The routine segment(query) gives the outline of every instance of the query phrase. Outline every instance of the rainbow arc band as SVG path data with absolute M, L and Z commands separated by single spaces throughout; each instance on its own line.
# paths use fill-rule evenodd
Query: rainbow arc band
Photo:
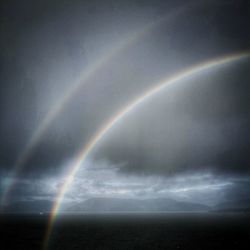
M 193 77 L 199 73 L 203 73 L 206 71 L 231 63 L 248 58 L 250 55 L 250 51 L 246 51 L 240 53 L 232 54 L 222 57 L 218 58 L 193 66 L 170 77 L 164 80 L 157 84 L 152 88 L 148 90 L 144 93 L 131 102 L 110 119 L 107 123 L 98 130 L 89 142 L 85 145 L 83 147 L 76 156 L 74 162 L 67 175 L 66 180 L 59 190 L 58 194 L 53 206 L 50 214 L 48 228 L 46 234 L 44 245 L 44 249 L 47 249 L 54 222 L 65 194 L 74 177 L 81 166 L 91 152 L 94 148 L 115 125 L 120 121 L 128 114 L 137 107 L 145 102 L 149 97 L 153 97 L 162 90 L 169 85 L 182 81 L 186 80 L 191 77 Z

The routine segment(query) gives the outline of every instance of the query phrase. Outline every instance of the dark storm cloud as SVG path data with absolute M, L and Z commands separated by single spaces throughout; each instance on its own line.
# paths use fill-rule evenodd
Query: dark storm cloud
M 2 142 L 0 148 L 0 168 L 11 170 L 17 157 L 39 124 L 56 100 L 88 65 L 92 64 L 100 54 L 132 31 L 140 30 L 143 25 L 165 15 L 171 10 L 186 3 L 185 1 L 37 1 L 3 1 L 1 5 L 1 88 L 0 101 L 1 117 L 0 134 Z M 46 175 L 55 171 L 60 172 L 64 162 L 73 158 L 80 146 L 84 145 L 94 133 L 103 123 L 132 99 L 137 96 L 154 83 L 183 68 L 215 56 L 249 48 L 249 33 L 246 26 L 249 21 L 248 3 L 244 1 L 218 1 L 206 3 L 203 7 L 192 8 L 167 24 L 163 23 L 143 37 L 92 78 L 88 87 L 82 89 L 70 102 L 63 113 L 55 120 L 27 163 L 23 175 L 30 173 L 38 178 L 41 173 Z M 140 127 L 140 122 L 131 125 L 131 134 L 135 136 L 133 143 L 126 141 L 126 130 L 121 135 L 122 144 L 108 147 L 100 157 L 109 158 L 115 162 L 127 162 L 127 170 L 143 172 L 165 171 L 165 163 L 161 160 L 168 157 L 172 170 L 204 165 L 219 165 L 222 169 L 226 168 L 243 170 L 248 169 L 249 163 L 247 156 L 249 149 L 247 135 L 247 130 L 249 123 L 249 85 L 248 67 L 244 66 L 237 73 L 220 76 L 220 90 L 216 89 L 216 84 L 209 83 L 212 87 L 192 88 L 186 87 L 180 104 L 169 95 L 162 97 L 163 102 L 177 102 L 165 110 L 172 114 L 172 124 L 164 126 L 157 115 L 152 120 L 155 127 L 155 136 L 147 137 L 151 124 Z M 192 120 L 188 125 L 193 136 L 185 130 L 185 118 L 181 118 L 183 113 Z M 223 144 L 218 143 L 214 154 L 212 148 L 216 143 L 217 138 L 206 138 L 211 134 L 223 139 Z M 165 144 L 164 140 L 171 141 L 172 149 L 168 147 L 168 153 L 161 149 Z M 167 135 L 171 134 L 172 130 L 176 131 L 170 137 L 160 136 L 159 132 Z M 176 106 L 181 117 L 175 117 L 174 111 Z M 147 117 L 149 113 L 141 114 L 143 122 Z M 149 141 L 158 146 L 151 148 Z M 219 93 L 217 99 L 215 91 Z M 174 117 L 179 124 L 175 124 Z

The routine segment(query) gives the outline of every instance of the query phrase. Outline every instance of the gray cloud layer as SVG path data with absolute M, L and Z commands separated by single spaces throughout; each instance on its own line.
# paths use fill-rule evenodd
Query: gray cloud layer
M 228 191 L 238 193 L 242 186 L 249 185 L 249 180 L 245 178 L 237 178 L 230 176 L 219 176 L 207 171 L 191 172 L 184 174 L 180 174 L 173 177 L 167 177 L 154 175 L 148 176 L 138 176 L 121 174 L 119 170 L 122 166 L 111 165 L 107 162 L 103 162 L 87 161 L 72 181 L 71 185 L 65 194 L 64 201 L 62 208 L 79 203 L 90 198 L 102 197 L 105 198 L 128 198 L 137 199 L 162 198 L 169 198 L 181 201 L 195 202 L 212 206 L 224 201 L 233 200 L 227 197 Z M 64 180 L 61 175 L 56 177 L 48 177 L 40 179 L 39 181 L 31 179 L 17 179 L 14 193 L 11 202 L 33 202 L 46 201 L 55 202 L 57 194 Z

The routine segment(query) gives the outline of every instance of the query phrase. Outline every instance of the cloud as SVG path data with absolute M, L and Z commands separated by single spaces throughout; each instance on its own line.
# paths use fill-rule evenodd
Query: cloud
M 73 179 L 64 197 L 61 208 L 67 208 L 91 198 L 106 198 L 135 199 L 139 200 L 155 198 L 168 198 L 176 200 L 203 204 L 211 206 L 215 206 L 224 202 L 233 202 L 237 199 L 241 200 L 249 198 L 250 176 L 244 176 L 240 175 L 237 177 L 230 175 L 220 175 L 207 170 L 182 173 L 173 176 L 145 175 L 137 175 L 124 173 L 120 171 L 124 164 L 115 165 L 107 161 L 97 161 L 88 159 L 83 165 L 78 173 Z M 38 180 L 30 179 L 17 179 L 9 204 L 21 204 L 22 210 L 25 210 L 25 203 L 27 203 L 27 209 L 31 210 L 33 204 L 35 208 L 44 200 L 47 210 L 49 205 L 56 201 L 57 195 L 64 181 L 65 174 L 61 174 L 56 177 L 47 176 Z

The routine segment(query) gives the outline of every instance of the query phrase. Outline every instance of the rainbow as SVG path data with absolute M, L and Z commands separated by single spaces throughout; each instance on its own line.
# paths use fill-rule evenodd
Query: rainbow
M 90 153 L 94 148 L 115 125 L 120 121 L 128 114 L 140 105 L 145 102 L 148 98 L 152 97 L 161 91 L 167 86 L 178 82 L 183 81 L 198 74 L 218 67 L 223 65 L 241 60 L 250 56 L 250 51 L 234 54 L 218 58 L 193 66 L 170 77 L 157 84 L 152 88 L 147 91 L 143 94 L 131 102 L 124 108 L 110 119 L 100 130 L 98 130 L 91 140 L 82 148 L 76 156 L 74 161 L 74 165 L 70 168 L 68 173 L 66 177 L 66 180 L 59 190 L 57 197 L 52 208 L 49 220 L 49 224 L 45 239 L 45 249 L 47 248 L 49 239 L 53 226 L 55 219 L 66 192 L 74 177 L 82 164 L 86 159 Z
M 101 56 L 97 61 L 89 66 L 79 77 L 64 94 L 57 101 L 52 107 L 36 130 L 35 130 L 27 144 L 22 151 L 14 164 L 14 168 L 1 198 L 0 206 L 4 206 L 11 190 L 15 183 L 15 179 L 18 175 L 33 153 L 35 148 L 51 124 L 55 119 L 63 110 L 64 108 L 75 94 L 78 93 L 79 89 L 89 81 L 90 81 L 93 76 L 97 74 L 97 72 L 103 68 L 117 56 L 123 52 L 130 46 L 145 35 L 161 24 L 167 21 L 170 21 L 186 11 L 191 8 L 200 5 L 195 1 L 183 6 L 178 8 L 174 10 L 168 14 L 146 25 L 140 30 L 131 34 L 123 41 L 118 43 Z

